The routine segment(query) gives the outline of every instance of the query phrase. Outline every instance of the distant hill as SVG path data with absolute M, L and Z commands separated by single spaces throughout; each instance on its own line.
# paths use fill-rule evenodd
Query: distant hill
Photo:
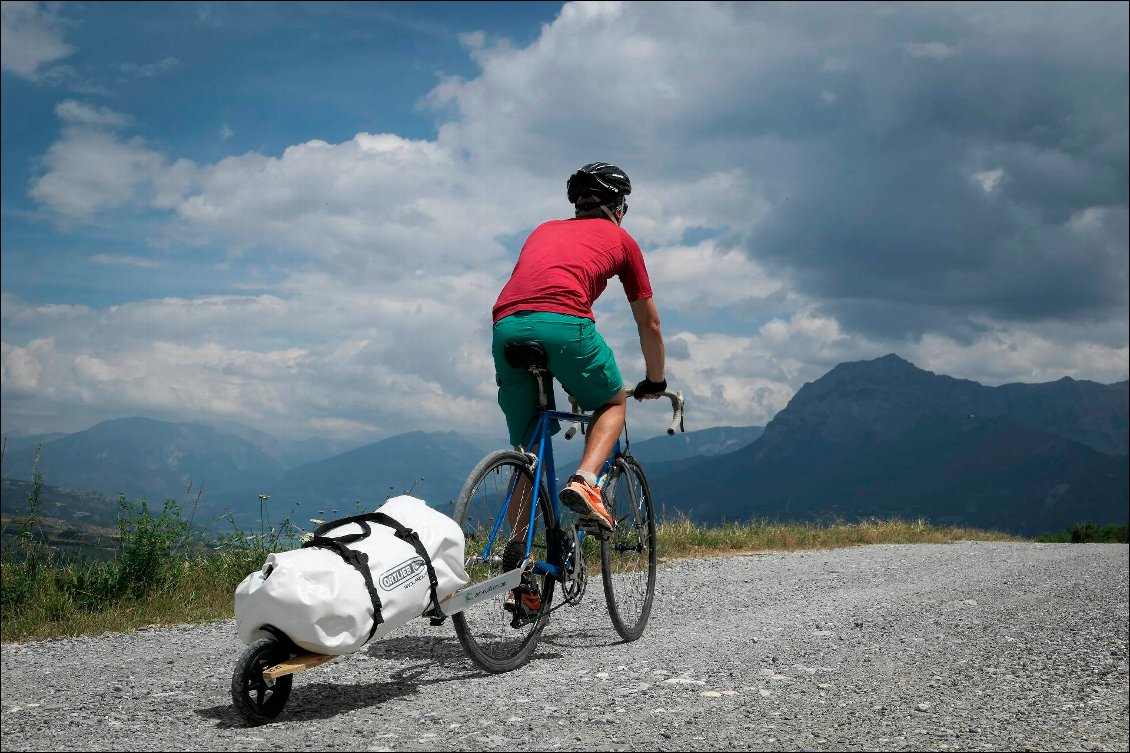
M 248 442 L 279 463 L 284 469 L 328 458 L 356 448 L 365 443 L 349 440 L 336 440 L 317 437 L 313 437 L 302 440 L 285 440 L 233 421 L 207 421 L 202 423 L 222 433 L 234 436 Z
M 857 519 L 890 515 L 1029 533 L 1060 530 L 1078 522 L 1119 523 L 1127 519 L 1128 385 L 1071 380 L 990 387 L 921 370 L 893 354 L 876 360 L 841 364 L 816 381 L 805 385 L 767 427 L 720 427 L 669 436 L 632 436 L 632 450 L 646 468 L 660 509 L 707 523 L 765 518 L 783 520 Z M 311 519 L 352 515 L 358 504 L 370 510 L 391 495 L 409 491 L 448 513 L 469 471 L 488 450 L 502 446 L 485 435 L 470 440 L 453 433 L 410 432 L 342 452 L 332 441 L 284 442 L 238 424 L 173 423 L 133 418 L 105 422 L 71 435 L 10 440 L 3 461 L 5 517 L 29 480 L 37 442 L 42 442 L 39 467 L 54 498 L 45 489 L 42 513 L 77 525 L 112 526 L 120 492 L 133 502 L 177 500 L 187 515 L 204 485 L 194 523 L 204 525 L 231 511 L 242 530 L 258 530 L 261 494 L 269 497 L 264 508 L 269 524 L 289 515 L 304 529 Z M 555 443 L 558 471 L 568 473 L 580 458 L 583 437 Z M 91 523 L 101 504 L 109 515 Z
M 1041 385 L 1015 384 L 993 388 L 924 371 L 893 355 L 874 360 L 840 365 L 815 382 L 804 386 L 766 428 L 761 438 L 739 451 L 677 468 L 656 468 L 656 500 L 706 523 L 764 518 L 783 520 L 856 519 L 891 515 L 1034 534 L 1087 520 L 1097 523 L 1124 522 L 1127 518 L 1127 382 L 1109 385 L 1066 379 Z
M 68 436 L 63 433 L 56 432 L 54 433 L 27 435 L 5 435 L 3 438 L 5 452 L 27 447 L 32 447 Z
M 38 509 L 39 514 L 53 518 L 70 520 L 75 523 L 101 528 L 116 529 L 119 504 L 118 498 L 86 490 L 61 488 L 45 485 L 40 489 Z M 0 483 L 0 515 L 7 519 L 26 514 L 28 510 L 28 500 L 32 491 L 32 482 L 2 479 Z
M 158 503 L 172 498 L 183 503 L 201 488 L 228 488 L 243 483 L 249 478 L 266 478 L 282 472 L 284 466 L 251 443 L 199 423 L 172 423 L 142 418 L 128 418 L 102 422 L 89 429 L 42 444 L 38 467 L 48 485 L 97 491 L 112 497 L 122 493 L 135 502 L 143 498 Z M 6 478 L 30 481 L 36 447 L 27 446 L 8 450 L 4 458 L 3 474 Z
M 358 501 L 364 509 L 371 510 L 389 497 L 408 492 L 449 514 L 467 476 L 484 453 L 480 447 L 465 440 L 455 433 L 408 432 L 319 461 L 302 465 L 260 480 L 254 484 L 235 485 L 206 494 L 207 504 L 202 503 L 202 510 L 215 513 L 230 509 L 242 525 L 259 522 L 259 493 L 268 495 L 272 522 L 277 522 L 300 504 L 295 521 L 306 529 L 310 517 L 331 518 L 355 514 Z
M 814 439 L 836 447 L 897 437 L 928 415 L 938 414 L 976 420 L 1007 418 L 1017 424 L 1075 441 L 1107 454 L 1124 455 L 1128 454 L 1128 382 L 1106 385 L 1067 378 L 1044 384 L 1008 384 L 995 388 L 926 371 L 892 354 L 875 360 L 840 364 L 815 382 L 806 384 L 768 426 L 756 452 L 760 456 L 793 455 Z
M 720 455 L 735 451 L 751 443 L 762 435 L 764 428 L 755 426 L 732 427 L 726 426 L 659 436 L 644 437 L 635 432 L 631 434 L 631 453 L 649 469 L 651 465 Z M 554 447 L 556 464 L 560 472 L 571 472 L 581 458 L 584 438 L 579 433 L 570 441 L 555 441 Z
M 114 552 L 118 533 L 117 520 L 119 499 L 84 490 L 62 489 L 45 485 L 40 490 L 38 508 L 34 528 L 31 532 L 64 553 L 79 553 L 95 557 L 108 557 Z M 23 520 L 29 511 L 28 501 L 34 486 L 29 482 L 0 479 L 0 528 L 3 546 L 7 549 L 21 530 Z
M 101 535 L 102 529 L 116 529 L 118 496 L 88 490 L 118 487 L 132 503 L 146 498 L 156 513 L 166 498 L 177 500 L 186 519 L 192 514 L 198 487 L 185 491 L 197 474 L 206 480 L 193 523 L 230 531 L 229 512 L 242 531 L 260 529 L 260 493 L 269 497 L 263 509 L 267 524 L 276 524 L 291 513 L 295 524 L 309 530 L 309 518 L 343 517 L 357 512 L 357 504 L 370 511 L 392 495 L 410 492 L 449 514 L 465 479 L 485 451 L 454 433 L 410 432 L 286 470 L 245 441 L 199 424 L 177 424 L 131 419 L 103 424 L 43 446 L 40 467 L 47 478 L 80 488 L 59 488 L 47 483 L 41 492 L 39 510 L 45 528 L 54 533 L 68 527 Z M 2 512 L 9 534 L 18 516 L 26 513 L 31 481 L 4 478 Z M 31 467 L 31 456 L 6 455 L 5 468 Z M 209 443 L 213 451 L 203 451 L 202 442 Z M 239 466 L 240 458 L 254 461 Z

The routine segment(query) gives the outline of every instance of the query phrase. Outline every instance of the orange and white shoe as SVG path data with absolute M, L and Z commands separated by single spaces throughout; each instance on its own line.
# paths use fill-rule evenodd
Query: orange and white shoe
M 522 586 L 509 592 L 504 601 L 504 608 L 508 611 L 516 613 L 522 618 L 535 618 L 541 610 L 542 602 L 539 592 L 535 589 Z
M 591 485 L 582 477 L 578 475 L 573 475 L 564 489 L 560 493 L 560 501 L 567 507 L 583 517 L 596 520 L 602 528 L 612 532 L 615 525 L 613 518 L 605 506 L 599 489 Z

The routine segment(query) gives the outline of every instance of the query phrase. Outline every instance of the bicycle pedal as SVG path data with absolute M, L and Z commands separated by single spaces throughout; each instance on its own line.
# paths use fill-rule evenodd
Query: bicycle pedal
M 600 523 L 593 519 L 580 519 L 577 524 L 578 528 L 587 535 L 591 535 L 601 540 L 607 539 L 612 532 L 603 527 Z
M 524 609 L 519 608 L 512 604 L 508 603 L 504 605 L 504 609 L 512 614 L 512 618 L 510 624 L 512 628 L 519 628 L 536 622 L 538 618 L 538 613 L 531 613 Z

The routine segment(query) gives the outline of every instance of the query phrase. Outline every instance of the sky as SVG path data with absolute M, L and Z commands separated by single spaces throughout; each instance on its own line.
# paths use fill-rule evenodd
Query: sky
M 1128 5 L 1124 3 L 790 3 L 570 2 L 342 3 L 2 2 L 2 187 L 0 249 L 3 433 L 78 432 L 106 419 L 140 416 L 173 421 L 235 421 L 282 438 L 324 437 L 365 443 L 415 429 L 505 436 L 490 355 L 490 311 L 526 237 L 540 222 L 571 216 L 565 180 L 581 164 L 605 160 L 626 169 L 634 185 L 624 226 L 643 248 L 666 341 L 668 384 L 687 396 L 687 429 L 767 424 L 797 392 L 840 363 L 897 354 L 923 369 L 988 385 L 1073 378 L 1111 384 L 1128 377 Z M 639 343 L 622 287 L 613 279 L 594 312 L 629 385 L 644 376 Z M 628 421 L 639 433 L 660 432 L 669 418 L 659 403 L 631 404 Z

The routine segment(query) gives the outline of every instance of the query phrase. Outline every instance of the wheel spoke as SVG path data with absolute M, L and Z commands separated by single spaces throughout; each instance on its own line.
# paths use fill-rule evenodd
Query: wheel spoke
M 527 458 L 515 452 L 500 452 L 488 456 L 472 471 L 456 505 L 454 517 L 464 531 L 469 575 L 472 583 L 484 581 L 520 566 L 524 559 L 531 516 L 532 480 Z M 541 611 L 531 611 L 523 605 L 520 592 L 512 605 L 507 605 L 504 592 L 497 598 L 483 602 L 453 616 L 458 637 L 469 657 L 490 672 L 508 671 L 524 664 L 532 653 L 548 614 L 553 588 L 553 578 L 530 572 L 525 576 L 521 590 L 541 595 Z M 551 509 L 543 483 L 534 516 L 530 558 L 552 562 L 551 547 L 554 534 Z
M 622 514 L 621 522 L 609 538 L 601 543 L 602 572 L 609 611 L 615 629 L 626 641 L 635 640 L 642 634 L 651 611 L 655 584 L 656 550 L 654 507 L 643 471 L 632 458 L 624 458 L 617 462 L 606 488 L 606 494 L 611 505 Z

